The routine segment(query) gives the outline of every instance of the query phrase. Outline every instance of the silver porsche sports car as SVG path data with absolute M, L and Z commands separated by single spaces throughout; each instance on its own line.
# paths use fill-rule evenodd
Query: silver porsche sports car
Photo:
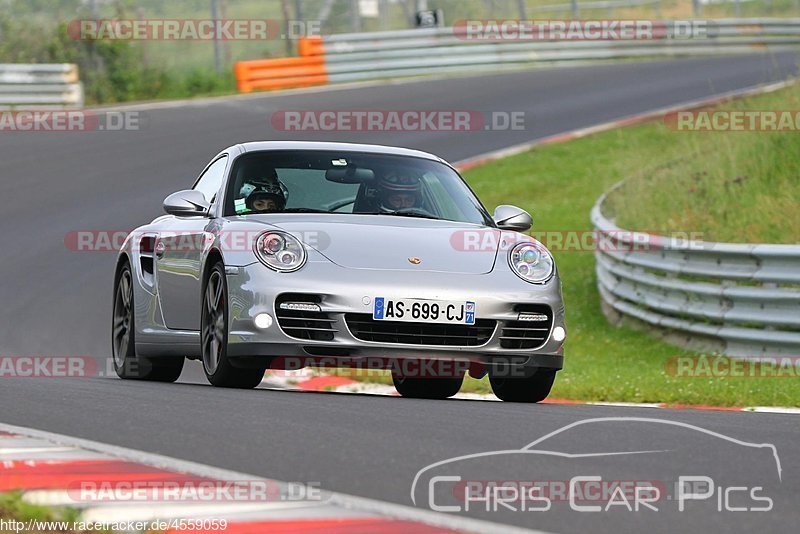
M 546 397 L 563 362 L 563 343 L 566 336 L 560 281 L 552 256 L 540 243 L 523 233 L 531 227 L 531 215 L 519 208 L 502 204 L 491 216 L 452 166 L 438 157 L 421 151 L 372 145 L 301 142 L 252 142 L 229 147 L 213 158 L 190 189 L 174 193 L 164 200 L 165 215 L 129 233 L 116 263 L 112 334 L 113 361 L 119 377 L 161 381 L 176 381 L 186 358 L 201 360 L 209 383 L 219 387 L 253 388 L 261 382 L 266 369 L 297 369 L 305 367 L 350 367 L 391 372 L 396 389 L 403 397 L 446 398 L 458 392 L 466 372 L 477 378 L 488 374 L 495 395 L 507 401 L 536 402 Z

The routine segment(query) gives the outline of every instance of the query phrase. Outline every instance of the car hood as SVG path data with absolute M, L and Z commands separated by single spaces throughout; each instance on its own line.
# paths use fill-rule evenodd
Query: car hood
M 500 230 L 456 222 L 386 216 L 364 215 L 334 215 L 292 214 L 270 218 L 270 224 L 289 232 L 339 266 L 355 269 L 429 271 L 466 274 L 484 274 L 492 271 L 499 246 Z M 477 234 L 485 245 L 478 250 L 466 250 L 460 245 L 464 240 L 465 233 Z

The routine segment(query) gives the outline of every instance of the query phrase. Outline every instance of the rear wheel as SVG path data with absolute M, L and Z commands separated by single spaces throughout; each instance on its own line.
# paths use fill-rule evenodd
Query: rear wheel
M 227 355 L 228 313 L 228 302 L 226 278 L 223 263 L 218 261 L 212 268 L 204 285 L 201 324 L 202 359 L 204 371 L 209 382 L 214 386 L 221 387 L 247 389 L 255 388 L 263 379 L 265 368 L 249 369 L 233 367 Z
M 395 388 L 402 397 L 429 399 L 445 399 L 453 396 L 459 391 L 463 381 L 463 374 L 456 377 L 405 377 L 395 371 L 392 371 L 392 377 Z
M 135 335 L 133 281 L 130 265 L 126 263 L 121 267 L 116 280 L 112 316 L 112 352 L 115 371 L 120 378 L 127 379 L 136 379 L 165 382 L 173 382 L 179 378 L 184 364 L 184 358 L 148 358 L 137 356 L 135 348 Z
M 535 403 L 544 400 L 549 394 L 555 379 L 556 370 L 551 369 L 537 368 L 532 375 L 523 377 L 506 377 L 499 373 L 490 371 L 489 376 L 493 392 L 499 398 L 504 401 L 512 402 Z

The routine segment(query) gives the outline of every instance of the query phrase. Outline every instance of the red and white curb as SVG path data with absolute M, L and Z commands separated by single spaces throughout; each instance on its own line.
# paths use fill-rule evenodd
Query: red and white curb
M 403 533 L 410 532 L 428 534 L 450 532 L 533 532 L 523 529 L 318 489 L 314 499 L 286 499 L 291 484 L 167 457 L 63 435 L 0 423 L 0 492 L 21 491 L 23 500 L 32 504 L 79 509 L 79 521 L 86 523 L 150 522 L 156 520 L 224 520 L 228 523 L 223 533 L 245 534 L 261 532 L 303 534 L 318 533 Z M 120 488 L 143 487 L 200 487 L 201 482 L 216 488 L 235 482 L 253 484 L 258 483 L 277 490 L 269 501 L 230 500 L 175 502 L 153 499 L 136 501 L 99 498 L 93 500 L 76 496 L 78 487 L 109 488 Z M 103 495 L 99 489 L 95 495 Z
M 306 369 L 295 371 L 267 371 L 261 385 L 268 388 L 315 392 L 330 392 L 364 394 L 386 396 L 399 396 L 394 387 L 388 385 L 357 381 L 346 377 L 325 374 Z M 569 405 L 587 405 L 596 406 L 693 410 L 751 412 L 781 414 L 800 414 L 800 408 L 761 406 L 739 407 L 683 404 L 586 401 L 552 398 L 543 401 L 544 404 Z M 452 398 L 461 399 L 491 401 L 500 401 L 494 394 L 459 393 Z
M 316 392 L 330 392 L 364 394 L 383 396 L 399 396 L 395 388 L 389 385 L 359 381 L 346 377 L 322 373 L 305 368 L 297 371 L 267 371 L 261 385 L 267 388 Z M 459 393 L 451 398 L 460 399 L 499 401 L 497 397 L 492 394 L 464 393 Z

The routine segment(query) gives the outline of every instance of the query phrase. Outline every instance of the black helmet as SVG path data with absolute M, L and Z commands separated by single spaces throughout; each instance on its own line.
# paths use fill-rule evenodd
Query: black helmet
M 414 196 L 415 208 L 420 200 L 421 182 L 419 176 L 412 171 L 403 169 L 397 170 L 393 169 L 384 173 L 379 179 L 377 185 L 379 193 L 380 208 L 385 211 L 395 211 L 398 209 L 392 206 L 387 203 L 388 198 L 393 195 L 404 194 L 409 194 Z
M 252 164 L 254 162 L 246 162 L 250 164 L 245 166 L 242 171 L 245 176 L 242 186 L 239 193 L 240 197 L 245 199 L 245 206 L 251 211 L 262 211 L 253 207 L 254 203 L 259 200 L 272 200 L 275 204 L 277 210 L 284 210 L 288 197 L 288 192 L 286 188 L 279 180 L 276 170 L 272 167 Z
M 257 188 L 252 191 L 247 195 L 245 203 L 247 208 L 252 211 L 262 211 L 255 208 L 254 205 L 258 200 L 272 200 L 275 205 L 275 211 L 281 211 L 285 208 L 286 200 L 285 188 L 277 181 L 274 183 L 266 183 L 258 184 Z

